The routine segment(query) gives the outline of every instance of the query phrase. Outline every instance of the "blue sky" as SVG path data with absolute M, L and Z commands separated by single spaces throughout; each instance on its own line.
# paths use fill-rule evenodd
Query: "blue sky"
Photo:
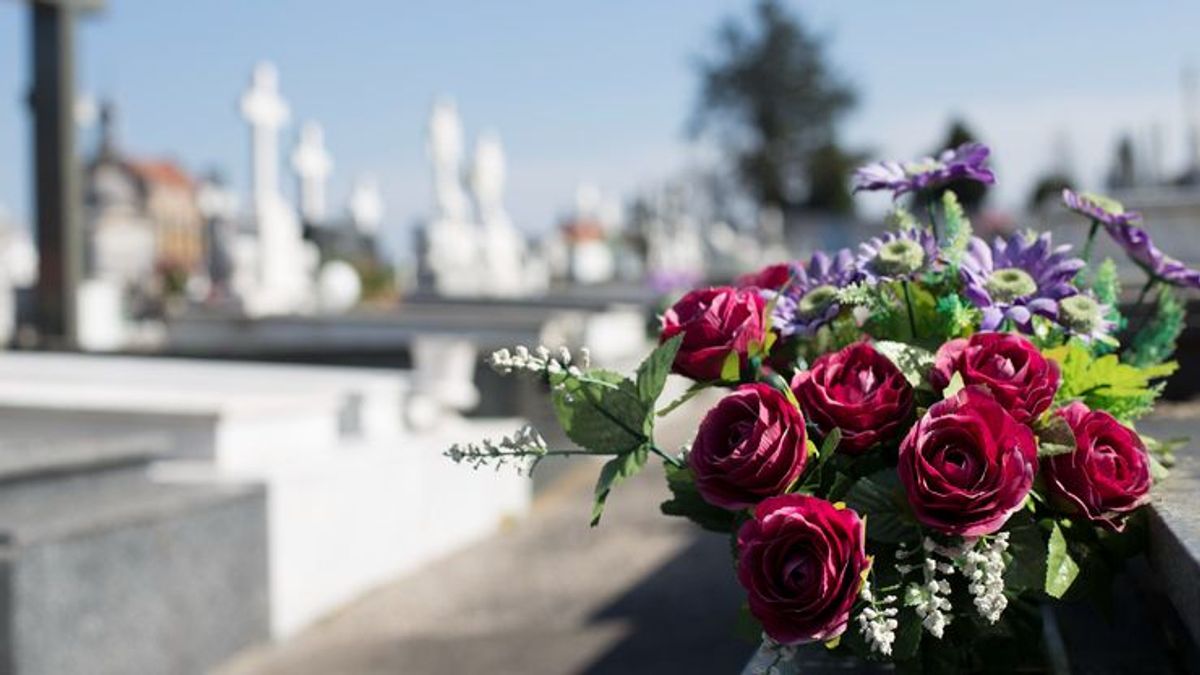
M 275 61 L 294 116 L 285 149 L 304 118 L 322 121 L 335 164 L 330 200 L 340 206 L 356 173 L 373 172 L 381 178 L 391 227 L 406 227 L 428 209 L 429 183 L 424 159 L 423 128 L 430 104 L 438 94 L 456 98 L 469 136 L 491 129 L 501 134 L 509 156 L 509 207 L 518 223 L 532 231 L 544 230 L 572 202 L 576 183 L 589 180 L 614 193 L 626 193 L 710 156 L 686 140 L 684 129 L 697 90 L 693 59 L 704 51 L 720 18 L 732 12 L 747 13 L 751 3 L 712 0 L 612 0 L 601 2 L 454 0 L 431 2 L 292 0 L 109 0 L 109 9 L 85 22 L 80 35 L 80 91 L 118 100 L 123 146 L 138 156 L 173 156 L 195 171 L 218 166 L 244 191 L 248 172 L 247 132 L 235 106 L 256 60 Z M 1180 73 L 1184 63 L 1200 63 L 1200 3 L 1147 0 L 975 3 L 808 0 L 789 3 L 828 40 L 831 60 L 859 88 L 862 103 L 844 129 L 847 142 L 883 155 L 901 157 L 930 151 L 953 113 L 963 115 L 996 150 L 1000 204 L 1022 200 L 1034 173 L 1051 164 L 1055 150 L 1065 149 L 1083 182 L 1095 185 L 1108 158 L 1113 134 L 1124 128 L 1143 135 L 1160 124 L 1169 166 L 1181 162 L 1183 133 Z M 0 203 L 25 218 L 28 207 L 28 121 L 23 101 L 27 78 L 27 6 L 0 2 Z

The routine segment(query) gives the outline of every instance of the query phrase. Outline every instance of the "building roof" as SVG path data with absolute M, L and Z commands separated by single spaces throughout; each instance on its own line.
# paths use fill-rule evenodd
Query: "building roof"
M 195 182 L 180 166 L 169 160 L 127 160 L 126 163 L 130 170 L 142 180 L 150 184 L 158 184 L 192 190 Z

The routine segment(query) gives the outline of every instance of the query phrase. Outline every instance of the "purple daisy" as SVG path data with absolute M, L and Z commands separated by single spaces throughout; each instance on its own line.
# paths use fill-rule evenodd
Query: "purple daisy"
M 937 158 L 928 157 L 915 162 L 882 161 L 859 168 L 854 175 L 854 191 L 892 190 L 894 199 L 906 193 L 939 187 L 956 180 L 965 179 L 987 184 L 995 183 L 994 173 L 984 165 L 991 151 L 981 143 L 965 143 L 956 148 L 943 151 Z
M 1089 293 L 1080 293 L 1058 300 L 1058 322 L 1067 332 L 1080 338 L 1085 342 L 1096 341 L 1107 342 L 1112 340 L 1111 335 L 1116 328 L 1116 322 L 1108 318 L 1112 315 L 1112 306 L 1100 303 Z
M 1069 245 L 1053 246 L 1048 232 L 1034 238 L 1016 234 L 1006 240 L 998 237 L 991 246 L 977 237 L 972 237 L 959 268 L 967 298 L 983 313 L 982 330 L 996 330 L 1006 318 L 1024 331 L 1028 331 L 1034 313 L 1053 320 L 1058 320 L 1060 300 L 1079 293 L 1072 281 L 1085 262 L 1068 255 Z
M 920 272 L 930 268 L 938 256 L 938 249 L 935 237 L 928 229 L 911 227 L 897 231 L 890 231 L 879 237 L 875 237 L 860 245 L 860 251 L 856 264 L 861 278 L 873 283 L 884 280 L 901 279 L 912 279 Z
M 796 266 L 791 283 L 777 299 L 773 316 L 773 324 L 785 338 L 795 335 L 811 336 L 822 326 L 833 320 L 842 309 L 837 300 L 837 291 L 852 281 L 855 275 L 854 260 L 850 249 L 841 249 L 831 256 L 819 251 L 814 253 L 807 265 Z
M 1200 288 L 1200 271 L 1189 268 L 1182 262 L 1165 254 L 1155 245 L 1145 230 L 1134 225 L 1126 224 L 1106 225 L 1106 229 L 1115 242 L 1123 248 L 1131 259 L 1155 279 L 1175 286 L 1195 288 Z
M 1088 193 L 1077 193 L 1069 189 L 1064 189 L 1062 195 L 1062 201 L 1068 209 L 1107 226 L 1128 225 L 1138 224 L 1143 220 L 1140 212 L 1126 211 L 1121 203 L 1105 196 Z

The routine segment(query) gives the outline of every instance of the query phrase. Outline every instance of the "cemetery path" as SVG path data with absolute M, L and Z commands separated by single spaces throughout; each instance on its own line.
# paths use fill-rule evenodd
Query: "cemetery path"
M 539 496 L 530 515 L 503 531 L 375 591 L 292 640 L 245 654 L 220 671 L 220 675 L 440 674 L 539 675 L 584 674 L 739 673 L 755 646 L 733 637 L 733 626 L 743 597 L 730 571 L 729 543 L 726 537 L 699 532 L 687 523 L 660 515 L 657 505 L 668 496 L 660 467 L 654 467 L 617 488 L 600 527 L 586 527 L 596 466 L 580 465 L 570 470 Z M 696 419 L 682 414 L 673 428 L 661 430 L 660 438 L 668 448 L 689 439 Z

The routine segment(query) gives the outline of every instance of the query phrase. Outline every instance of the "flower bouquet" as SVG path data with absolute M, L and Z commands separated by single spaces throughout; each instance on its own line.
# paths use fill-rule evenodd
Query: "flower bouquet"
M 596 483 L 592 525 L 598 524 L 610 492 L 654 457 L 664 463 L 670 496 L 661 511 L 732 536 L 737 578 L 747 593 L 746 617 L 762 635 L 772 671 L 784 669 L 798 644 L 817 642 L 836 653 L 889 662 L 910 673 L 1017 667 L 1040 641 L 1040 604 L 1055 599 L 1106 595 L 1123 559 L 1140 551 L 1138 512 L 1171 462 L 1171 446 L 1138 433 L 1134 422 L 1151 410 L 1175 364 L 1168 362 L 1184 321 L 1176 287 L 1200 287 L 1200 274 L 1160 252 L 1140 226 L 1140 216 L 1103 197 L 1064 192 L 1063 203 L 1091 223 L 1081 258 L 1052 242 L 1049 233 L 1021 232 L 989 243 L 975 236 L 953 192 L 943 188 L 952 180 L 993 181 L 986 146 L 969 144 L 920 162 L 875 164 L 855 173 L 855 190 L 891 190 L 895 198 L 912 191 L 923 205 L 921 218 L 896 205 L 889 217 L 891 230 L 853 250 L 814 254 L 808 261 L 773 265 L 730 286 L 691 290 L 662 316 L 660 343 L 631 377 L 590 367 L 586 353 L 521 348 L 493 353 L 490 364 L 502 373 L 529 372 L 548 383 L 558 420 L 576 449 L 551 449 L 532 428 L 500 441 L 451 447 L 449 457 L 472 465 L 539 462 L 550 455 L 608 456 Z M 728 392 L 702 419 L 691 447 L 675 452 L 655 444 L 654 423 L 696 393 L 710 387 Z M 1120 313 L 1117 267 L 1111 259 L 1089 267 L 1090 248 L 1103 229 L 1147 275 L 1132 322 Z M 694 381 L 683 397 L 667 404 L 659 400 L 670 372 Z

